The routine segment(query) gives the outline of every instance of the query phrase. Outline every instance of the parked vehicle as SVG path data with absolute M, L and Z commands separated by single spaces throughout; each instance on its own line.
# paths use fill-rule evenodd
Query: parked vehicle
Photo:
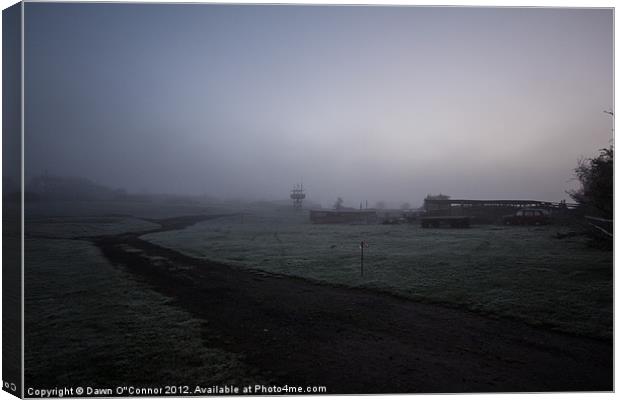
M 543 209 L 524 209 L 518 211 L 514 214 L 505 216 L 503 218 L 503 223 L 506 225 L 545 225 L 550 223 L 551 221 L 547 211 Z

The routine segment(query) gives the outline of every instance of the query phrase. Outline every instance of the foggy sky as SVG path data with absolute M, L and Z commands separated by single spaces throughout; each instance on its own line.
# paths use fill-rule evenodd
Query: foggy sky
M 340 195 L 347 205 L 357 206 L 361 200 L 420 203 L 427 193 L 444 193 L 456 198 L 562 200 L 574 185 L 572 172 L 581 157 L 591 157 L 610 143 L 612 120 L 601 111 L 613 107 L 613 17 L 611 9 L 530 9 L 327 6 L 293 6 L 25 3 L 25 115 L 26 178 L 44 173 L 87 177 L 100 183 L 137 192 L 169 192 L 258 199 L 285 199 L 292 185 L 303 179 L 309 198 L 329 206 Z

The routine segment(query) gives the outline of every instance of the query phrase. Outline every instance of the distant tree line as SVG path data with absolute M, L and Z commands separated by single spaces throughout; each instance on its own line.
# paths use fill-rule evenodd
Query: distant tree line
M 128 195 L 124 189 L 112 189 L 103 185 L 94 182 L 88 179 L 80 177 L 66 177 L 47 174 L 34 177 L 26 184 L 25 192 L 26 200 L 114 200 L 123 198 Z

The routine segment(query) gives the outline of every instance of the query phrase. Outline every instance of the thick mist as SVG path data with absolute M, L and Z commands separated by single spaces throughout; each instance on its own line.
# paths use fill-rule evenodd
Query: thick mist
M 611 142 L 612 119 L 601 111 L 613 107 L 613 10 L 593 9 L 521 9 L 327 6 L 277 6 L 25 3 L 25 113 L 26 179 L 45 173 L 82 177 L 133 192 L 203 194 L 225 198 L 285 199 L 294 184 L 303 181 L 309 199 L 330 206 L 339 195 L 349 206 L 358 206 L 360 201 L 421 204 L 426 193 L 444 193 L 457 198 L 511 198 L 557 201 L 568 198 L 565 191 L 574 187 L 573 170 L 580 158 L 591 157 Z

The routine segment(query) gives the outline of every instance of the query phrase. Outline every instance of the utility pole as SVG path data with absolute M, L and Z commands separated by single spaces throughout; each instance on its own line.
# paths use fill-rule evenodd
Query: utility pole
M 612 133 L 612 137 L 610 140 L 612 143 L 613 145 L 613 139 L 614 129 L 615 119 L 614 112 L 611 110 L 604 110 L 603 113 L 610 115 L 612 119 L 612 127 L 611 131 Z

